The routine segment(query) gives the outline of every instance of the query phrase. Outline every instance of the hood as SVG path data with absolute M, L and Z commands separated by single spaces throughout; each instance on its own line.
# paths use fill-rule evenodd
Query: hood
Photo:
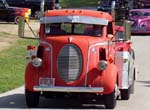
M 47 37 L 46 42 L 49 42 L 54 45 L 57 43 L 61 45 L 64 45 L 70 43 L 77 44 L 78 45 L 82 45 L 82 43 L 85 47 L 86 46 L 92 45 L 97 43 L 102 42 L 105 40 L 103 39 L 99 37 L 100 38 L 96 37 L 82 36 L 78 35 L 80 36 L 73 35 L 69 35 L 67 36 L 62 36 L 54 37 L 56 36 L 52 37 Z
M 73 86 L 77 85 L 84 86 L 85 82 L 85 80 L 84 79 L 87 71 L 90 70 L 91 73 L 95 72 L 95 69 L 93 69 L 93 65 L 96 69 L 99 57 L 99 54 L 95 54 L 99 52 L 99 50 L 100 44 L 98 47 L 97 43 L 102 40 L 95 37 L 84 36 L 70 35 L 66 35 L 68 36 L 48 37 L 43 41 L 43 44 L 41 40 L 41 45 L 42 45 L 46 46 L 45 50 L 48 50 L 44 53 L 46 54 L 50 54 L 49 53 L 51 54 L 46 56 L 50 56 L 53 58 L 50 58 L 53 64 L 54 65 L 58 65 L 53 67 L 53 73 L 57 73 L 53 75 L 55 76 L 53 77 L 61 79 L 63 80 L 57 80 L 57 85 L 59 82 L 59 86 L 62 85 L 66 85 Z M 81 80 L 77 82 L 76 81 L 76 80 Z M 67 74 L 65 77 L 64 74 Z M 50 49 L 48 48 L 49 46 L 50 48 Z M 88 66 L 87 64 L 88 62 Z

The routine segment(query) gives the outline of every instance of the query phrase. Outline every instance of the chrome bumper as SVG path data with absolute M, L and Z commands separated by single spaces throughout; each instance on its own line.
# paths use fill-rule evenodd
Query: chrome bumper
M 60 86 L 62 87 L 58 86 L 34 86 L 33 90 L 34 88 L 34 91 L 44 91 L 59 92 L 86 92 L 90 93 L 97 92 L 103 92 L 104 90 L 104 88 L 102 87 L 64 87 Z

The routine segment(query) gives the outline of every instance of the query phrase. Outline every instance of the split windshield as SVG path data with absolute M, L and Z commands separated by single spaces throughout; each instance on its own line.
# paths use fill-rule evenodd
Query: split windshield
M 108 25 L 108 20 L 106 19 L 94 17 L 88 16 L 80 16 L 72 15 L 74 16 L 68 15 L 70 16 L 57 16 L 47 17 L 43 17 L 40 19 L 40 23 L 44 25 L 44 31 L 46 35 L 67 35 L 71 34 L 80 35 L 99 36 L 101 36 L 103 33 L 103 27 L 107 25 Z
M 85 24 L 77 23 L 47 23 L 49 24 L 45 24 L 45 34 L 48 35 L 82 35 L 97 36 L 101 36 L 103 32 L 103 26 L 101 25 Z

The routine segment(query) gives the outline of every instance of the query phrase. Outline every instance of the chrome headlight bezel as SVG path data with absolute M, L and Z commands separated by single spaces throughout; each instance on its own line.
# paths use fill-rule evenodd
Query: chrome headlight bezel
M 42 59 L 40 58 L 34 58 L 32 61 L 32 65 L 35 67 L 39 67 L 42 66 Z
M 98 64 L 98 69 L 102 71 L 105 70 L 106 70 L 107 66 L 108 66 L 108 62 L 105 60 L 100 60 Z

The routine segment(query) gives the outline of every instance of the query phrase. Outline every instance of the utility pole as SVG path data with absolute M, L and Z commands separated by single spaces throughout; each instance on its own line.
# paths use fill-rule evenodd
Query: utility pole
M 42 0 L 40 5 L 41 15 L 42 17 L 44 13 L 44 10 L 45 0 Z

